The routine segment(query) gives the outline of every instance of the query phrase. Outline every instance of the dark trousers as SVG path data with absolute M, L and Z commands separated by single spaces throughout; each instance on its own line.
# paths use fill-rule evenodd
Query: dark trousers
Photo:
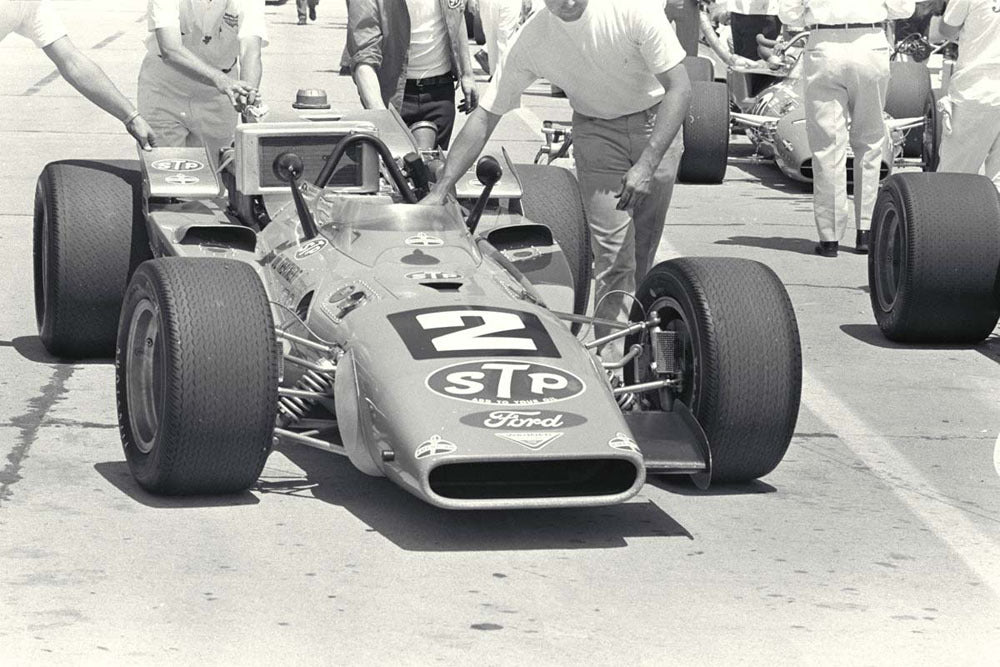
M 428 86 L 418 86 L 415 82 L 408 80 L 405 89 L 400 112 L 401 117 L 408 126 L 423 120 L 433 122 L 437 128 L 437 138 L 438 144 L 441 148 L 448 149 L 456 115 L 455 96 L 455 90 L 453 82 L 444 82 Z
M 735 54 L 752 60 L 759 60 L 758 45 L 756 39 L 757 34 L 762 34 L 769 39 L 776 39 L 780 33 L 782 24 L 776 15 L 749 15 L 732 12 L 730 17 L 734 50 Z M 750 94 L 754 95 L 775 80 L 765 75 L 751 75 L 748 81 Z

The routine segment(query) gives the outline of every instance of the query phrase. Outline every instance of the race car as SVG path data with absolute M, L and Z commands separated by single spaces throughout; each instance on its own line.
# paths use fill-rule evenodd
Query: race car
M 591 269 L 588 231 L 575 178 L 565 170 L 484 156 L 445 206 L 417 205 L 441 154 L 419 146 L 396 112 L 286 111 L 237 127 L 234 147 L 217 161 L 202 148 L 161 148 L 141 155 L 141 162 L 72 160 L 48 163 L 38 180 L 35 202 L 35 299 L 41 340 L 52 354 L 74 359 L 115 355 L 119 431 L 131 474 L 144 489 L 157 494 L 236 493 L 254 486 L 273 447 L 303 445 L 342 455 L 367 475 L 383 476 L 436 507 L 459 509 L 594 506 L 625 502 L 654 474 L 689 476 L 698 484 L 759 478 L 777 467 L 791 439 L 799 403 L 802 358 L 794 313 L 783 286 L 770 268 L 742 259 L 685 258 L 654 266 L 634 297 L 631 323 L 597 322 L 586 315 Z M 602 359 L 596 351 L 624 339 L 624 357 Z M 593 324 L 610 326 L 613 334 L 588 340 Z
M 779 169 L 790 179 L 802 182 L 813 182 L 812 154 L 809 148 L 805 122 L 803 66 L 799 56 L 810 33 L 802 31 L 789 43 L 780 62 L 772 58 L 772 65 L 760 62 L 752 66 L 730 66 L 728 79 L 732 104 L 740 111 L 732 113 L 733 127 L 743 129 L 760 157 L 774 160 Z M 885 123 L 886 131 L 882 146 L 881 177 L 885 178 L 898 166 L 922 166 L 921 152 L 925 112 L 930 90 L 929 74 L 923 65 L 913 62 L 892 62 L 889 90 L 886 105 Z M 773 77 L 775 81 L 755 95 L 749 93 L 751 76 Z M 853 182 L 853 153 L 848 145 L 847 176 L 849 182 Z

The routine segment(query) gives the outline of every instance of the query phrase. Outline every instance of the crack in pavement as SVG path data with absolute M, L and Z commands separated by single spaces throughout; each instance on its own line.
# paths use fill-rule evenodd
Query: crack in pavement
M 21 480 L 20 470 L 24 461 L 46 416 L 55 403 L 61 399 L 66 390 L 65 386 L 75 369 L 71 366 L 58 366 L 40 393 L 29 401 L 27 411 L 21 415 L 12 418 L 10 423 L 21 431 L 19 438 L 7 457 L 7 464 L 0 473 L 0 503 L 10 498 L 12 494 L 9 488 Z

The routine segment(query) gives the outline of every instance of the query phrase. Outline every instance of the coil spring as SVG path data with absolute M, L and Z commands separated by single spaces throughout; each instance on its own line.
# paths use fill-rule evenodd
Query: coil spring
M 287 419 L 287 423 L 293 423 L 302 419 L 315 402 L 315 399 L 290 396 L 280 396 L 279 401 L 279 411 Z M 333 386 L 333 375 L 321 373 L 312 370 L 307 370 L 295 385 L 296 389 L 324 394 L 329 392 Z

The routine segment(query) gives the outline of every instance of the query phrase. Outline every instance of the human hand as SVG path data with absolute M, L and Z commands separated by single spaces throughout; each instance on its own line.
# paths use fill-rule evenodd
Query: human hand
M 220 73 L 220 75 L 215 83 L 216 88 L 222 93 L 226 95 L 237 112 L 242 112 L 243 109 L 254 104 L 258 96 L 258 92 L 256 88 L 250 84 L 244 81 L 232 78 Z
M 447 194 L 439 191 L 434 187 L 425 197 L 418 201 L 418 205 L 431 206 L 440 206 L 445 204 L 447 200 Z
M 945 96 L 937 101 L 937 108 L 941 116 L 942 127 L 945 135 L 950 135 L 952 132 L 952 123 L 953 103 L 950 97 Z
M 644 199 L 651 191 L 652 185 L 653 169 L 647 165 L 645 161 L 641 160 L 629 169 L 622 179 L 622 188 L 616 196 L 619 200 L 616 206 L 616 210 L 623 210 L 632 211 L 641 204 Z
M 156 137 L 154 132 L 150 126 L 141 115 L 137 115 L 125 125 L 127 131 L 137 142 L 142 150 L 149 151 L 157 145 Z
M 464 98 L 458 106 L 458 110 L 467 114 L 472 112 L 478 105 L 479 94 L 476 85 L 475 78 L 471 75 L 464 75 L 460 81 L 460 86 L 462 90 Z

